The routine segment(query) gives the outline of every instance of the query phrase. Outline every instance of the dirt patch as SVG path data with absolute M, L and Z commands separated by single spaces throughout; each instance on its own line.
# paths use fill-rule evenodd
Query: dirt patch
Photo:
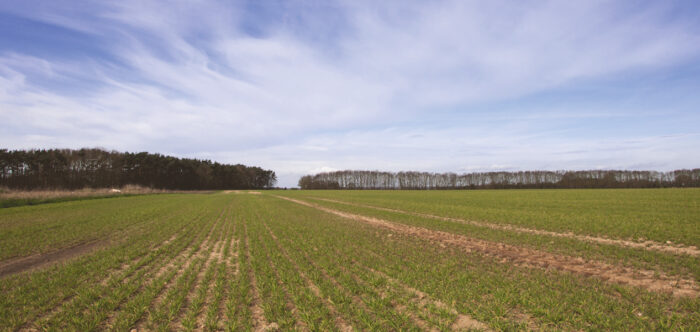
M 254 191 L 249 191 L 246 193 L 256 195 L 260 195 L 261 193 L 262 192 Z
M 429 214 L 413 212 L 396 209 L 380 207 L 369 205 L 353 203 L 331 199 L 314 197 L 312 199 L 329 202 L 379 210 L 440 220 L 454 222 L 498 230 L 502 230 L 541 235 L 574 239 L 582 241 L 648 250 L 666 252 L 676 254 L 696 256 L 700 256 L 700 249 L 694 246 L 671 245 L 649 240 L 645 241 L 637 241 L 614 239 L 585 235 L 580 235 L 569 232 L 565 233 L 533 229 L 505 224 L 498 224 L 468 220 L 457 218 L 440 216 Z
M 390 222 L 382 219 L 349 213 L 328 208 L 304 201 L 278 196 L 276 197 L 349 219 L 363 222 L 390 230 L 400 234 L 413 236 L 434 242 L 442 246 L 448 245 L 458 247 L 467 252 L 476 252 L 493 257 L 503 263 L 509 263 L 519 266 L 531 268 L 553 269 L 569 272 L 588 277 L 595 277 L 608 282 L 629 285 L 646 289 L 650 291 L 670 293 L 676 296 L 684 296 L 697 297 L 700 293 L 700 289 L 693 279 L 674 278 L 657 271 L 639 270 L 581 258 L 554 254 L 533 249 L 466 237 L 466 236 Z
M 86 254 L 97 249 L 108 245 L 110 241 L 102 240 L 100 241 L 94 241 L 83 243 L 51 252 L 7 260 L 0 264 L 0 278 L 27 271 L 49 266 L 66 261 L 73 258 Z

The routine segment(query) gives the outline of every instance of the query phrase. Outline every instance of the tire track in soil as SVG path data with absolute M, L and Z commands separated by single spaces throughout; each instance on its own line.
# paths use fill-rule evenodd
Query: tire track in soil
M 264 315 L 264 311 L 261 305 L 262 301 L 260 297 L 260 294 L 252 263 L 248 272 L 248 278 L 251 286 L 250 290 L 252 301 L 249 306 L 252 316 L 254 331 L 265 331 L 269 329 L 277 329 L 277 323 L 267 321 Z M 244 227 L 244 237 L 247 261 L 252 262 L 250 251 L 248 230 L 244 220 L 243 229 Z
M 311 199 L 353 206 L 409 215 L 459 223 L 474 226 L 488 228 L 496 230 L 501 230 L 564 238 L 575 239 L 580 241 L 603 244 L 654 251 L 658 251 L 681 255 L 700 256 L 700 250 L 695 246 L 672 245 L 664 244 L 660 242 L 650 240 L 642 241 L 638 241 L 615 239 L 586 235 L 575 234 L 571 232 L 562 233 L 558 232 L 534 229 L 507 224 L 500 224 L 476 221 L 463 219 L 402 210 L 355 203 L 332 199 L 316 197 L 311 197 Z
M 2 278 L 17 274 L 50 266 L 65 262 L 74 258 L 81 257 L 89 253 L 110 245 L 110 240 L 93 240 L 68 247 L 59 249 L 51 252 L 11 259 L 4 261 L 0 263 L 0 278 Z
M 109 271 L 107 276 L 96 283 L 105 289 L 98 291 L 101 295 L 106 292 L 109 285 L 119 280 L 123 280 L 127 281 L 142 270 L 148 267 L 144 263 L 150 258 L 146 256 L 142 256 L 124 264 L 110 272 Z M 44 321 L 49 321 L 62 312 L 62 310 L 72 305 L 73 301 L 77 298 L 77 294 L 74 293 L 65 297 L 50 309 L 39 314 L 33 318 L 29 318 L 27 322 L 17 330 L 22 331 L 39 331 L 41 327 L 39 322 Z M 167 240 L 151 247 L 150 251 L 156 251 L 169 245 L 178 235 L 178 233 L 184 229 L 184 227 L 179 229 Z M 134 265 L 138 267 L 127 274 L 123 274 Z
M 196 257 L 200 257 L 204 251 L 209 249 L 209 245 L 213 233 L 221 221 L 222 216 L 229 210 L 225 208 L 210 228 L 206 236 L 200 244 L 197 251 L 186 257 L 182 254 L 178 259 L 188 259 L 184 263 L 162 287 L 151 302 L 146 312 L 134 325 L 135 329 L 139 331 L 147 329 L 145 327 L 148 317 L 150 317 L 152 309 L 157 307 L 164 299 L 167 292 L 173 285 L 176 280 L 189 268 L 195 258 Z M 143 283 L 143 285 L 150 284 L 173 269 L 177 267 L 178 262 L 173 261 L 163 267 L 151 278 Z M 188 249 L 192 249 L 191 245 Z M 192 245 L 197 245 L 193 243 Z
M 346 332 L 351 332 L 355 329 L 348 323 L 345 320 L 334 305 L 327 299 L 323 295 L 320 289 L 301 269 L 297 262 L 293 260 L 287 251 L 283 248 L 276 235 L 272 231 L 267 224 L 263 222 L 264 227 L 265 226 L 273 240 L 273 241 L 280 252 L 289 262 L 292 265 L 299 275 L 305 282 L 310 291 L 321 301 L 333 316 L 335 324 L 339 331 Z
M 467 252 L 477 252 L 495 258 L 502 263 L 509 263 L 527 268 L 554 269 L 568 272 L 588 277 L 595 277 L 607 282 L 638 287 L 654 292 L 669 293 L 676 296 L 698 297 L 700 290 L 694 280 L 682 278 L 673 278 L 657 271 L 639 270 L 581 258 L 554 254 L 542 251 L 500 243 L 471 238 L 461 235 L 397 223 L 377 218 L 345 212 L 321 206 L 317 204 L 290 198 L 275 195 L 275 197 L 348 219 L 362 222 L 393 231 L 397 233 L 413 236 L 434 242 L 442 246 L 449 245 L 460 248 Z

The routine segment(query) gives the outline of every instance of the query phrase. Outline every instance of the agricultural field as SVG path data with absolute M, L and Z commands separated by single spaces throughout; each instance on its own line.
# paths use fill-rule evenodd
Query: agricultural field
M 370 191 L 230 191 L 213 193 L 141 195 L 62 202 L 0 209 L 0 331 L 64 330 L 167 331 L 359 330 L 390 331 L 407 330 L 482 331 L 517 330 L 700 330 L 700 189 L 600 190 Z

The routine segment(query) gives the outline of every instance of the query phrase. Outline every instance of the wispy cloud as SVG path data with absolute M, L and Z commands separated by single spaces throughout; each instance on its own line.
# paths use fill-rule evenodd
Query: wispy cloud
M 700 98 L 684 94 L 700 85 L 697 75 L 700 52 L 700 27 L 683 3 L 648 3 L 643 6 L 622 2 L 467 2 L 463 1 L 417 2 L 344 2 L 310 5 L 304 1 L 279 3 L 237 2 L 231 5 L 210 1 L 168 2 L 123 1 L 115 3 L 61 4 L 28 2 L 18 6 L 0 5 L 0 13 L 24 26 L 0 26 L 0 34 L 10 40 L 0 47 L 0 141 L 12 148 L 100 146 L 124 150 L 146 150 L 254 164 L 275 169 L 283 178 L 282 185 L 293 185 L 300 174 L 325 169 L 406 169 L 455 171 L 476 169 L 634 167 L 642 164 L 664 169 L 697 165 L 700 141 L 689 123 L 697 123 Z M 69 36 L 63 46 L 46 43 L 38 24 L 57 27 L 54 33 Z M 25 40 L 11 39 L 21 28 Z

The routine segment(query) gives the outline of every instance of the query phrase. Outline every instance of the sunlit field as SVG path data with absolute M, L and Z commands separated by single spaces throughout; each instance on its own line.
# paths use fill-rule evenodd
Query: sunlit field
M 230 330 L 442 330 L 700 330 L 700 189 L 670 189 L 610 190 L 582 190 L 368 191 L 230 191 L 213 193 L 140 195 L 60 202 L 0 209 L 0 329 L 4 331 L 25 330 L 188 330 L 207 331 Z

